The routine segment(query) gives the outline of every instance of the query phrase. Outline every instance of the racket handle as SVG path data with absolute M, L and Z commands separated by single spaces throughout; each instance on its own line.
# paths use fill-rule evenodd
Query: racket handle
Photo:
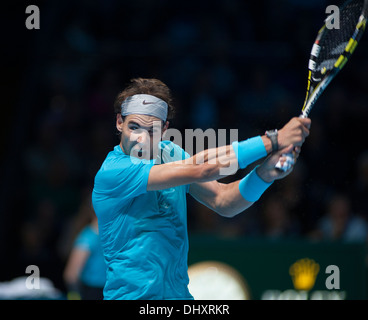
M 275 166 L 275 168 L 285 172 L 291 168 L 294 164 L 295 162 L 294 155 L 291 153 L 287 153 L 289 154 L 282 154 L 282 157 L 285 157 L 286 159 L 284 163 L 282 165 L 280 159 Z M 299 115 L 299 118 L 307 118 L 308 115 L 303 112 L 303 113 Z
M 286 159 L 284 163 L 282 165 L 280 159 L 275 166 L 275 168 L 284 172 L 285 172 L 291 168 L 294 164 L 295 163 L 294 156 L 292 153 L 287 153 L 289 154 L 282 154 L 282 157 L 285 157 Z

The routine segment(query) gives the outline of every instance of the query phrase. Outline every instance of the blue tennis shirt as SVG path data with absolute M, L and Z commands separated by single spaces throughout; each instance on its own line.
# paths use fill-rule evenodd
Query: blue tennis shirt
M 186 195 L 189 186 L 180 186 L 158 191 L 147 191 L 148 176 L 151 168 L 155 164 L 155 160 L 147 161 L 132 158 L 124 153 L 118 144 L 107 156 L 96 176 L 92 197 L 93 204 L 98 220 L 100 237 L 107 266 L 106 281 L 104 289 L 104 299 L 126 299 L 130 300 L 143 299 L 193 299 L 187 288 L 189 281 L 187 273 L 187 265 L 188 245 Z M 177 146 L 167 141 L 160 143 L 166 146 L 172 146 L 172 150 L 183 159 L 190 156 Z M 171 156 L 172 161 L 180 159 Z
M 104 259 L 99 237 L 97 232 L 88 224 L 81 232 L 78 236 L 75 242 L 75 247 L 84 250 L 89 251 L 89 255 L 81 273 L 81 279 L 83 283 L 89 286 L 99 288 L 103 288 L 105 284 L 106 278 L 106 265 Z

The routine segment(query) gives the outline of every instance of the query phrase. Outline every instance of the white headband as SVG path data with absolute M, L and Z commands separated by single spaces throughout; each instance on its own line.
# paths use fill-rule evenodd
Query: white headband
M 137 94 L 132 96 L 131 96 L 124 100 L 121 106 L 122 112 L 122 117 L 131 114 L 139 114 L 153 116 L 158 118 L 166 122 L 168 110 L 168 104 L 163 100 L 151 95 L 145 94 Z

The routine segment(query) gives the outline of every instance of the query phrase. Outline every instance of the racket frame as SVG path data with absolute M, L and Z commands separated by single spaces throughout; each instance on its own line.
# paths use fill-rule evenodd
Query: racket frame
M 368 0 L 364 1 L 363 9 L 359 18 L 354 32 L 346 46 L 343 53 L 339 56 L 334 65 L 333 69 L 328 72 L 322 80 L 320 79 L 313 80 L 312 74 L 315 69 L 316 62 L 315 62 L 318 57 L 320 52 L 320 48 L 319 44 L 321 39 L 326 31 L 327 27 L 326 24 L 320 29 L 312 48 L 309 61 L 308 70 L 309 68 L 308 77 L 308 81 L 306 97 L 301 112 L 301 116 L 308 117 L 311 110 L 322 93 L 333 79 L 345 65 L 350 57 L 352 55 L 356 48 L 360 39 L 364 32 L 366 27 L 368 14 Z
M 316 64 L 316 60 L 320 53 L 320 47 L 319 43 L 327 27 L 325 23 L 318 33 L 315 41 L 312 47 L 308 67 L 309 68 L 307 90 L 303 106 L 299 118 L 307 118 L 314 105 L 320 96 L 332 80 L 345 65 L 355 50 L 361 37 L 365 31 L 368 15 L 368 0 L 364 0 L 363 8 L 354 32 L 346 46 L 343 53 L 339 56 L 331 70 L 327 72 L 323 79 L 319 79 L 313 80 L 312 72 L 315 70 Z M 289 168 L 282 167 L 280 161 L 276 164 L 276 168 L 283 171 L 287 171 Z M 294 157 L 294 154 L 283 154 L 284 157 Z M 347 4 L 345 3 L 342 8 Z

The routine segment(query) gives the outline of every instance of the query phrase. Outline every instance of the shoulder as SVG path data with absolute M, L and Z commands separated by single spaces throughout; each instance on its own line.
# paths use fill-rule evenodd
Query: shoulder
M 102 200 L 106 200 L 106 196 L 115 196 L 120 199 L 125 198 L 130 198 L 146 192 L 148 177 L 151 169 L 154 164 L 154 160 L 144 160 L 128 156 L 122 152 L 120 146 L 116 146 L 113 151 L 109 153 L 97 174 L 95 175 L 92 197 L 93 204 L 96 205 L 96 202 Z
M 91 242 L 94 238 L 95 238 L 96 234 L 89 224 L 88 226 L 84 227 L 76 239 L 75 244 L 78 247 L 82 247 L 86 249 L 89 249 Z
M 129 167 L 132 162 L 132 160 L 130 156 L 125 154 L 121 149 L 119 145 L 115 146 L 113 151 L 109 152 L 102 165 L 99 171 L 100 172 L 106 170 L 113 169 L 118 167 L 119 168 Z
M 114 150 L 109 153 L 103 163 L 99 171 L 97 172 L 95 180 L 97 179 L 108 180 L 111 178 L 116 178 L 120 175 L 124 175 L 127 176 L 131 172 L 139 170 L 145 166 L 151 166 L 153 165 L 152 161 L 147 160 L 143 160 L 126 155 L 121 149 L 119 145 L 114 148 Z

